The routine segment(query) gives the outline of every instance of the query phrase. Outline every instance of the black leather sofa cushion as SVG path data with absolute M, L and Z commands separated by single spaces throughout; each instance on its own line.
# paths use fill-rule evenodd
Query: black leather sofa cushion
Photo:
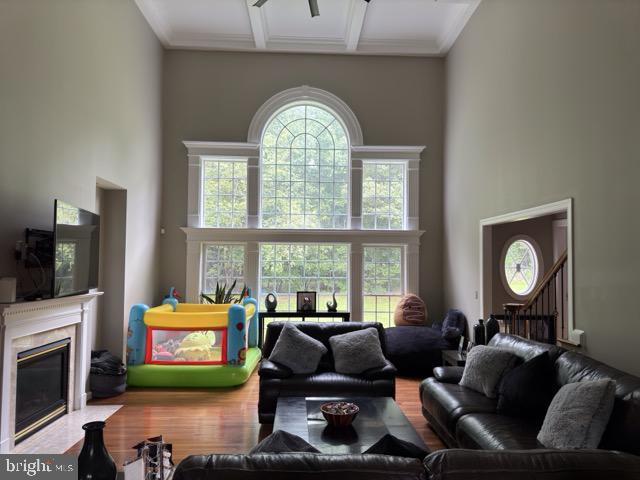
M 395 378 L 397 374 L 397 370 L 393 364 L 389 361 L 385 359 L 385 363 L 382 367 L 378 367 L 367 370 L 362 373 L 361 376 L 368 380 L 381 380 L 386 379 L 390 380 Z
M 265 378 L 276 378 L 280 379 L 287 378 L 293 375 L 293 372 L 289 368 L 285 366 L 271 361 L 265 358 L 261 361 L 259 369 L 259 376 Z
M 424 380 L 420 386 L 420 393 L 422 404 L 441 425 L 453 432 L 455 431 L 455 426 L 459 418 L 470 413 L 495 413 L 497 404 L 497 400 L 488 398 L 482 394 L 469 389 L 457 384 L 446 383 L 442 383 L 431 377 Z
M 437 367 L 433 369 L 433 375 L 436 380 L 443 383 L 447 383 L 458 384 L 462 378 L 464 367 L 460 366 L 444 366 L 442 367 Z
M 175 472 L 174 480 L 288 480 L 318 480 L 328 478 L 335 480 L 426 480 L 427 476 L 421 460 L 385 455 L 328 455 L 309 453 L 281 453 L 279 454 L 230 455 L 201 455 L 188 457 L 179 464 Z
M 490 346 L 505 350 L 521 358 L 522 360 L 527 361 L 545 352 L 548 352 L 551 362 L 555 362 L 558 357 L 566 351 L 554 345 L 542 343 L 526 339 L 518 336 L 502 333 L 498 333 L 493 337 L 489 343 Z
M 556 371 L 558 383 L 562 385 L 575 382 L 604 379 L 613 379 L 616 384 L 616 398 L 613 411 L 601 442 L 600 448 L 623 451 L 640 455 L 640 378 L 616 369 L 583 355 L 573 352 L 566 352 L 556 361 Z
M 508 450 L 490 450 L 486 451 L 453 449 L 434 452 L 426 458 L 424 464 L 430 475 L 430 480 L 601 480 L 605 479 L 626 480 L 637 480 L 640 476 L 640 457 L 617 452 L 595 450 L 530 450 L 526 451 Z
M 518 450 L 535 449 L 540 447 L 536 439 L 542 423 L 538 421 L 531 421 L 521 418 L 516 418 L 498 414 L 484 413 L 473 413 L 461 417 L 456 425 L 456 437 L 458 445 L 463 448 L 486 450 L 497 450 L 501 449 Z

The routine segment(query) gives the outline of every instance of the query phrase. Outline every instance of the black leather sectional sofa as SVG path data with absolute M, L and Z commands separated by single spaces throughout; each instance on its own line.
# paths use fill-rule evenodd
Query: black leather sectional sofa
M 536 439 L 542 422 L 496 414 L 497 401 L 457 384 L 462 376 L 463 367 L 440 367 L 433 370 L 435 376 L 423 381 L 420 387 L 423 414 L 433 428 L 450 448 L 456 447 L 487 450 L 519 450 L 541 448 Z M 536 342 L 512 335 L 498 334 L 491 341 L 489 345 L 510 351 L 524 360 L 528 360 L 547 350 L 554 363 L 555 379 L 558 387 L 570 383 L 588 380 L 611 379 L 616 382 L 616 398 L 613 412 L 599 448 L 607 450 L 615 450 L 640 455 L 640 378 L 615 369 L 578 353 L 564 350 L 555 346 Z
M 182 461 L 177 468 L 173 480 L 402 480 L 612 480 L 637 480 L 640 476 L 640 457 L 623 453 L 597 450 L 476 451 L 452 449 L 433 452 L 422 461 L 402 457 L 379 455 L 329 455 L 310 453 L 284 453 L 241 455 L 198 455 L 189 457 Z

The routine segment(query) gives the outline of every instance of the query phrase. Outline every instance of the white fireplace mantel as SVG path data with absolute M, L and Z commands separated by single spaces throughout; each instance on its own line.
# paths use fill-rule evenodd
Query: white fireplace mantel
M 93 292 L 85 294 L 39 301 L 10 304 L 0 304 L 0 344 L 2 348 L 1 361 L 0 418 L 0 453 L 9 453 L 13 447 L 13 436 L 15 432 L 15 425 L 11 425 L 10 416 L 12 398 L 12 372 L 15 368 L 16 362 L 13 340 L 20 338 L 66 327 L 75 326 L 75 354 L 73 360 L 74 378 L 72 406 L 74 410 L 82 409 L 87 403 L 87 387 L 90 364 L 91 347 L 90 342 L 90 317 L 93 300 L 103 292 Z

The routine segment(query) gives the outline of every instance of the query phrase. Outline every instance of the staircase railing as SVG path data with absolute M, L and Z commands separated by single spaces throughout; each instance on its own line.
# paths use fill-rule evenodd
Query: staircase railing
M 567 289 L 567 252 L 565 251 L 557 260 L 552 267 L 543 277 L 524 303 L 507 303 L 503 305 L 504 311 L 502 318 L 506 332 L 523 336 L 535 340 L 553 344 L 559 339 L 566 339 L 568 334 L 567 321 L 567 303 L 566 299 Z

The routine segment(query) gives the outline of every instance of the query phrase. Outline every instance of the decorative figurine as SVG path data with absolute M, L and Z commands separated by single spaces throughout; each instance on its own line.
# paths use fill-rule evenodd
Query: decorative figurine
M 332 302 L 326 302 L 327 310 L 329 312 L 337 312 L 338 303 L 337 302 L 335 295 L 335 290 L 332 295 Z
M 265 298 L 265 306 L 267 310 L 267 312 L 271 312 L 272 313 L 276 311 L 277 305 L 278 303 L 277 298 L 275 294 L 271 292 Z

